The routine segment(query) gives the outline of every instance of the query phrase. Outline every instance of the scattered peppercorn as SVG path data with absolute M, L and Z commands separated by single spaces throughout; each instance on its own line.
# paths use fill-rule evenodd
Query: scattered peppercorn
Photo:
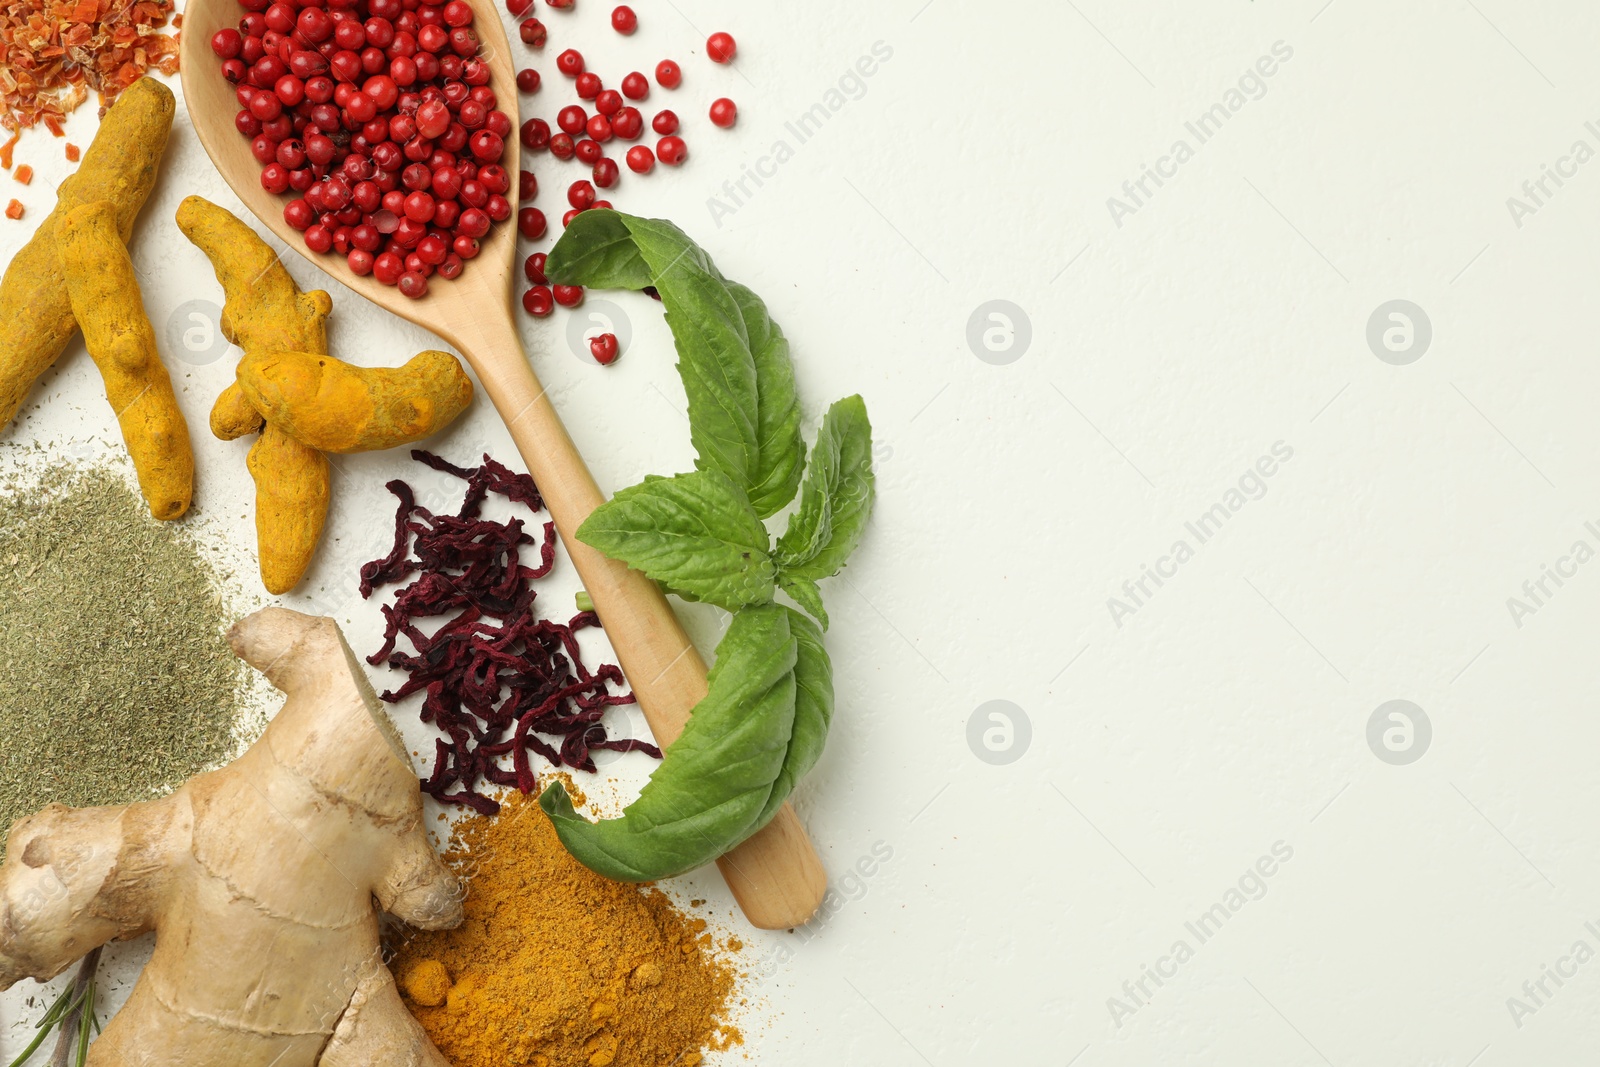
M 576 49 L 567 49 L 559 54 L 556 62 L 558 70 L 567 77 L 574 78 L 583 73 L 585 69 L 585 62 L 583 56 Z
M 531 315 L 535 317 L 546 317 L 553 311 L 554 304 L 551 289 L 546 285 L 535 285 L 523 294 L 522 301 L 524 309 Z
M 649 93 L 649 82 L 645 75 L 636 71 L 630 73 L 624 77 L 621 83 L 621 92 L 628 98 L 636 101 L 646 99 Z
M 655 156 L 651 149 L 642 145 L 637 145 L 629 148 L 625 158 L 630 170 L 640 174 L 646 174 L 653 170 L 656 161 Z
M 708 38 L 706 47 L 708 56 L 716 63 L 725 64 L 730 63 L 736 54 L 737 48 L 734 38 L 726 32 L 715 32 Z
M 602 333 L 592 338 L 589 343 L 591 353 L 596 362 L 603 366 L 611 365 L 617 359 L 619 352 L 618 338 L 613 333 Z
M 611 89 L 599 72 L 590 70 L 582 51 L 565 47 L 556 57 L 556 68 L 571 81 L 579 103 L 566 103 L 554 109 L 554 118 L 527 118 L 518 132 L 522 144 L 530 154 L 547 150 L 555 160 L 576 160 L 590 168 L 590 180 L 572 183 L 567 191 L 571 207 L 560 215 L 563 228 L 585 210 L 611 207 L 610 201 L 598 198 L 594 189 L 611 190 L 620 180 L 622 164 L 637 175 L 652 175 L 658 164 L 680 167 L 688 158 L 688 144 L 680 133 L 680 117 L 670 109 L 657 110 L 649 119 L 633 103 L 650 98 L 650 75 L 638 70 L 630 71 Z M 499 219 L 514 212 L 522 236 L 529 241 L 542 239 L 552 227 L 556 217 L 524 204 L 537 195 L 538 183 L 532 170 L 523 172 L 519 189 L 520 209 L 500 205 Z M 542 276 L 522 295 L 523 304 L 529 315 L 546 316 L 554 305 L 574 306 L 582 301 L 582 289 L 545 286 Z M 732 62 L 738 47 L 731 34 L 718 31 L 707 39 L 707 53 L 718 63 Z M 715 100 L 708 109 L 712 123 L 722 128 L 735 127 L 739 111 L 734 101 L 726 97 Z M 677 61 L 662 58 L 654 67 L 655 81 L 666 90 L 682 86 L 683 70 Z M 620 5 L 611 8 L 612 29 L 627 36 L 637 29 L 638 17 L 632 6 Z M 518 32 L 530 47 L 544 47 L 549 31 L 536 18 L 525 18 Z M 518 88 L 526 94 L 541 91 L 540 75 L 531 68 L 518 73 Z M 391 265 L 394 278 L 411 265 L 415 253 Z M 619 158 L 606 155 L 612 142 L 624 142 Z M 635 143 L 651 129 L 657 138 L 653 144 Z M 514 14 L 520 14 L 532 0 L 507 0 L 518 5 Z M 419 127 L 411 136 L 439 136 Z M 462 258 L 471 258 L 468 251 L 457 250 Z M 359 3 L 374 0 L 338 0 Z
M 671 166 L 679 166 L 687 157 L 687 148 L 683 138 L 674 135 L 661 138 L 657 146 L 656 153 L 661 163 Z
M 544 235 L 547 229 L 547 223 L 545 213 L 536 207 L 525 207 L 518 212 L 518 228 L 523 238 L 529 240 L 536 240 Z

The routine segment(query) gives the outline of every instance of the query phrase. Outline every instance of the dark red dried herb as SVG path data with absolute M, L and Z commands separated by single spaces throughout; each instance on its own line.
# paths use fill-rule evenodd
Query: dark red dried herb
M 490 491 L 537 512 L 544 506 L 533 480 L 484 456 L 482 467 L 464 468 L 417 449 L 413 459 L 466 481 L 466 494 L 457 515 L 435 515 L 417 503 L 409 485 L 397 479 L 386 486 L 398 499 L 393 549 L 361 567 L 361 596 L 417 574 L 382 610 L 386 620 L 383 646 L 367 659 L 406 671 L 407 682 L 381 697 L 392 704 L 422 691 L 421 717 L 449 736 L 437 740 L 433 771 L 420 787 L 441 803 L 464 805 L 484 814 L 496 814 L 500 804 L 477 790 L 481 781 L 530 793 L 537 784 L 529 753 L 536 753 L 553 765 L 595 771 L 592 751 L 643 751 L 660 759 L 660 749 L 642 740 L 609 738 L 601 720 L 607 707 L 634 703 L 633 694 L 611 692 L 626 682 L 619 668 L 609 663 L 591 671 L 581 658 L 575 634 L 600 622 L 593 612 L 580 612 L 565 624 L 535 618 L 533 581 L 549 574 L 556 554 L 554 523 L 544 522 L 536 568 L 521 562 L 522 547 L 535 544 L 519 517 L 503 523 L 481 518 L 481 508 Z M 416 619 L 448 618 L 429 635 L 416 625 Z M 396 649 L 403 636 L 416 654 Z

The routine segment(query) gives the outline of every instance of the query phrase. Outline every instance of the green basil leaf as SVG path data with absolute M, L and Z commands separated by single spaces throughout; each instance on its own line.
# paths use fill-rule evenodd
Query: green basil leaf
M 790 626 L 794 615 L 788 609 L 772 605 L 738 612 L 719 646 L 706 697 L 697 705 L 680 737 L 672 743 L 641 793 L 620 818 L 592 823 L 577 814 L 560 782 L 547 786 L 538 799 L 568 851 L 589 869 L 621 881 L 648 881 L 680 874 L 716 859 L 759 829 L 774 783 L 784 771 L 796 714 L 798 645 Z
M 756 426 L 759 459 L 754 482 L 748 489 L 753 508 L 764 519 L 788 506 L 799 486 L 805 459 L 801 428 L 801 414 L 789 346 L 780 328 L 767 313 L 764 303 L 748 287 L 730 281 L 727 285 L 743 316 L 757 375 L 758 403 Z
M 779 571 L 778 585 L 805 610 L 815 618 L 824 630 L 829 626 L 829 620 L 817 583 L 811 579 Z
M 799 405 L 787 342 L 758 297 L 745 287 L 727 281 L 704 252 L 672 223 L 603 210 L 583 212 L 573 221 L 548 257 L 545 273 L 555 282 L 601 288 L 654 286 L 660 296 L 679 356 L 678 369 L 684 384 L 698 468 L 720 470 L 747 492 L 760 518 L 774 514 L 792 501 L 804 464 Z
M 802 577 L 814 581 L 837 574 L 861 540 L 875 499 L 875 482 L 872 470 L 871 428 L 863 399 L 858 394 L 835 402 L 826 415 L 813 450 L 798 508 L 778 544 L 777 556 L 781 576 L 791 581 Z
M 608 556 L 639 570 L 686 599 L 710 602 L 731 611 L 772 600 L 776 570 L 768 553 L 769 533 L 751 508 L 746 493 L 720 472 L 712 470 L 662 477 L 650 476 L 641 484 L 623 490 L 593 512 L 578 528 L 577 538 Z
M 639 255 L 631 234 L 618 213 L 605 211 L 583 212 L 567 229 L 547 258 L 545 275 L 560 284 L 581 284 L 597 288 L 638 290 L 651 284 L 649 269 Z
M 796 698 L 793 725 L 783 765 L 756 825 L 757 830 L 767 824 L 803 777 L 810 771 L 822 754 L 835 706 L 831 660 L 824 646 L 822 631 L 807 617 L 789 608 L 790 629 L 798 647 L 794 674 L 796 681 Z

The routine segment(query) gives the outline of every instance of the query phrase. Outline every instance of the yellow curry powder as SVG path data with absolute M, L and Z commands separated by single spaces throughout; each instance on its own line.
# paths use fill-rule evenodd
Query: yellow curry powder
M 532 798 L 514 794 L 496 818 L 474 817 L 459 824 L 445 857 L 468 881 L 464 925 L 453 931 L 416 934 L 399 948 L 393 966 L 408 1005 L 453 1067 L 695 1067 L 707 1049 L 719 1051 L 743 1042 L 739 1031 L 722 1020 L 737 977 L 731 963 L 717 948 L 704 920 L 683 915 L 660 890 L 611 881 L 584 868 L 563 849 L 551 823 Z

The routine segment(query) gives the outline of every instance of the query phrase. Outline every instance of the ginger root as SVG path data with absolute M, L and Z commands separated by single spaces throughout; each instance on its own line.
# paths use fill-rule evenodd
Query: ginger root
M 327 354 L 325 321 L 332 309 L 331 298 L 321 289 L 303 293 L 270 247 L 252 229 L 228 211 L 195 195 L 184 199 L 176 215 L 180 231 L 207 255 L 226 296 L 220 323 L 225 336 L 250 354 L 287 350 Z M 259 565 L 264 586 L 273 594 L 285 593 L 299 583 L 313 558 L 326 519 L 331 492 L 331 469 L 325 456 L 261 420 L 235 384 L 220 395 L 210 417 L 212 432 L 221 439 L 232 440 L 261 428 L 261 436 L 249 453 L 248 466 L 257 486 L 256 511 Z
M 12 420 L 33 384 L 56 360 L 77 329 L 57 253 L 55 227 L 60 218 L 78 205 L 101 200 L 115 204 L 118 234 L 125 243 L 131 235 L 133 223 L 152 190 L 173 120 L 175 105 L 173 93 L 155 78 L 141 78 L 124 91 L 106 113 L 79 169 L 59 185 L 57 205 L 29 241 L 11 260 L 0 283 L 0 430 Z
M 303 444 L 337 454 L 386 449 L 421 440 L 453 421 L 472 400 L 473 386 L 456 357 L 441 351 L 422 351 L 400 368 L 359 368 L 324 354 L 294 351 L 250 354 L 238 364 L 237 384 L 254 410 Z
M 146 314 L 132 263 L 119 232 L 115 205 L 103 200 L 72 208 L 55 223 L 54 234 L 74 317 L 81 327 L 90 354 L 101 371 L 106 391 L 137 473 L 141 492 L 153 516 L 159 520 L 176 519 L 188 510 L 193 496 L 194 462 L 188 428 L 157 348 L 155 333 Z
M 335 623 L 279 608 L 267 608 L 239 622 L 229 634 L 234 650 L 288 696 L 282 709 L 256 743 L 229 766 L 196 776 L 170 797 L 121 807 L 71 809 L 55 804 L 13 827 L 0 876 L 0 990 L 27 976 L 48 981 L 96 946 L 155 931 L 155 951 L 125 1004 L 89 1049 L 89 1067 L 269 1067 L 448 1067 L 407 1009 L 379 952 L 379 908 L 423 929 L 448 929 L 462 921 L 461 887 L 428 843 L 415 772 Z

